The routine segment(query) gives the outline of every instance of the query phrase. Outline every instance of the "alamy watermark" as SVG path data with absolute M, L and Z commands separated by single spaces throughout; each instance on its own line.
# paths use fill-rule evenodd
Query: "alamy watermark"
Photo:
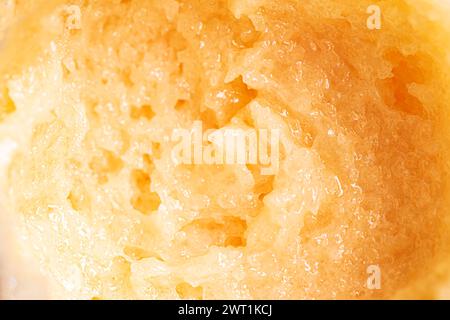
M 367 14 L 371 15 L 367 18 L 367 28 L 370 30 L 380 30 L 382 26 L 381 12 L 381 8 L 377 5 L 370 5 L 367 9 Z
M 193 164 L 220 165 L 261 165 L 261 175 L 276 175 L 279 169 L 280 155 L 280 130 L 276 129 L 253 129 L 225 128 L 218 130 L 203 130 L 203 125 L 201 121 L 195 121 L 191 129 L 174 129 L 171 138 L 176 144 L 172 151 L 172 159 L 177 164 L 185 164 L 189 165 Z
M 381 269 L 379 265 L 369 265 L 367 268 L 367 274 L 369 275 L 366 282 L 366 285 L 369 290 L 380 290 L 381 288 Z
M 80 30 L 82 26 L 81 25 L 82 14 L 81 9 L 78 5 L 66 5 L 68 6 L 64 6 L 63 10 L 65 17 L 65 27 L 69 30 Z

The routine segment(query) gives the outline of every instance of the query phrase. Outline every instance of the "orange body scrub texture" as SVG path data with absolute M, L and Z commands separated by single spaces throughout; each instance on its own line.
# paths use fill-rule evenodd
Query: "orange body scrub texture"
M 448 110 L 448 56 L 442 47 L 449 47 L 450 39 L 428 16 L 429 1 L 374 1 L 382 10 L 381 30 L 369 30 L 367 9 L 373 1 L 315 0 L 289 1 L 240 0 L 52 1 L 11 1 L 11 15 L 0 13 L 3 21 L 16 19 L 5 33 L 0 56 L 0 126 L 2 214 L 14 223 L 14 247 L 33 258 L 49 286 L 46 295 L 51 298 L 220 299 L 389 298 L 423 280 L 440 255 L 446 222 L 445 199 L 446 177 L 444 165 L 443 110 Z M 280 169 L 276 175 L 263 176 L 258 165 L 176 165 L 170 155 L 174 145 L 170 138 L 175 128 L 189 128 L 199 119 L 205 129 L 279 129 L 281 133 Z M 367 288 L 368 266 L 379 266 L 383 277 L 380 290 Z M 436 291 L 417 292 L 417 297 L 436 297 Z

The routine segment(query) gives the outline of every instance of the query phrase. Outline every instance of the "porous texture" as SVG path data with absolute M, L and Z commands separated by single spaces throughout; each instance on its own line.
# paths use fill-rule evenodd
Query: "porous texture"
M 448 57 L 444 46 L 449 44 L 448 37 L 428 15 L 429 1 L 374 1 L 382 8 L 382 30 L 368 30 L 366 23 L 370 1 L 316 0 L 289 1 L 239 0 L 63 1 L 16 1 L 16 23 L 11 26 L 1 58 L 0 101 L 0 136 L 4 214 L 17 223 L 16 240 L 22 251 L 31 252 L 48 282 L 50 298 L 235 299 L 388 298 L 424 277 L 436 260 L 441 246 L 445 212 L 444 197 L 445 182 L 441 111 L 448 110 Z M 281 129 L 282 154 L 279 172 L 273 176 L 262 176 L 259 165 L 176 165 L 170 155 L 175 144 L 170 140 L 174 128 L 190 128 L 197 119 L 207 128 Z M 369 265 L 378 265 L 382 273 L 382 288 L 376 291 L 366 288 Z M 80 28 L 71 28 L 74 17 L 66 5 L 78 5 L 81 10 Z M 433 297 L 429 291 L 420 294 Z

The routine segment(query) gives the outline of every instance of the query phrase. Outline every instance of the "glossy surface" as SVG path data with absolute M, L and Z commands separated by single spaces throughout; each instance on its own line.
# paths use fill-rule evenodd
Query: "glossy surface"
M 425 16 L 424 1 L 380 1 L 384 21 L 380 30 L 369 30 L 366 23 L 370 1 L 115 1 L 73 1 L 81 8 L 80 28 L 66 28 L 72 12 L 55 0 L 28 15 L 25 3 L 18 1 L 17 11 L 23 10 L 25 19 L 15 26 L 2 59 L 0 140 L 2 151 L 2 184 L 8 217 L 18 222 L 16 234 L 18 246 L 33 255 L 49 284 L 49 296 L 67 298 L 301 299 L 306 298 L 388 298 L 425 277 L 439 256 L 446 214 L 444 199 L 446 175 L 441 111 L 448 108 L 448 83 L 446 47 L 449 37 Z M 280 128 L 282 135 L 281 169 L 276 176 L 262 176 L 258 165 L 175 165 L 171 158 L 173 128 L 190 128 L 195 120 L 202 120 L 204 128 Z M 381 267 L 382 289 L 370 291 L 366 285 L 371 264 Z M 416 296 L 436 297 L 428 290 Z

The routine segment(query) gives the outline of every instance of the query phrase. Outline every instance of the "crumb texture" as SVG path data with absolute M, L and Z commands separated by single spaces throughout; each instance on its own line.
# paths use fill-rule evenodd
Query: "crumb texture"
M 432 43 L 450 43 L 440 32 L 429 33 L 437 27 L 416 10 L 420 1 L 376 1 L 382 9 L 383 22 L 381 30 L 367 29 L 367 8 L 374 1 L 156 0 L 79 0 L 69 1 L 40 1 L 39 13 L 27 14 L 26 1 L 5 1 L 23 24 L 12 25 L 10 34 L 20 28 L 21 44 L 10 37 L 5 49 L 29 47 L 36 50 L 20 50 L 20 57 L 0 55 L 0 146 L 1 188 L 7 191 L 3 197 L 9 216 L 19 222 L 20 247 L 33 253 L 50 284 L 52 297 L 95 299 L 293 299 L 316 298 L 388 298 L 421 277 L 437 254 L 443 218 L 442 199 L 444 185 L 439 134 L 439 110 L 449 107 L 442 64 L 448 57 Z M 171 156 L 174 145 L 170 138 L 175 128 L 189 128 L 200 119 L 205 129 L 279 129 L 281 133 L 280 172 L 269 177 L 261 174 L 261 165 L 175 165 Z M 369 265 L 378 265 L 382 273 L 382 289 L 370 290 L 366 286 Z M 13 14 L 0 10 L 0 34 Z

